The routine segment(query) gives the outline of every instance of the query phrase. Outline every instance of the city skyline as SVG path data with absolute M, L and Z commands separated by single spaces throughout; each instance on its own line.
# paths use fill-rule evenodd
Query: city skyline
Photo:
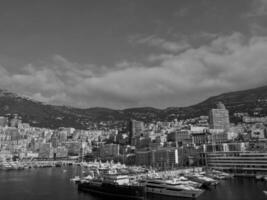
M 76 107 L 101 107 L 120 108 L 151 106 L 159 108 L 174 106 L 188 106 L 199 102 L 210 96 L 235 90 L 241 90 L 266 85 L 267 47 L 267 0 L 237 0 L 232 2 L 205 0 L 197 1 L 114 1 L 110 2 L 102 1 L 30 1 L 18 2 L 2 1 L 0 8 L 0 26 L 2 31 L 0 35 L 0 88 L 9 90 L 28 97 L 51 104 L 68 105 Z

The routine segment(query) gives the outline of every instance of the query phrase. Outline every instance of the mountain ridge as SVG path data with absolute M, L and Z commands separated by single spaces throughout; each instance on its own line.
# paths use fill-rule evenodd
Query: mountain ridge
M 259 115 L 267 115 L 267 85 L 255 88 L 225 93 L 210 97 L 199 103 L 185 107 L 169 107 L 161 109 L 150 107 L 138 107 L 122 109 L 114 109 L 102 107 L 82 108 L 77 108 L 69 106 L 59 105 L 50 105 L 39 101 L 33 100 L 27 97 L 20 96 L 7 90 L 0 89 L 0 115 L 13 114 L 19 114 L 22 118 L 24 122 L 27 122 L 34 126 L 53 128 L 64 127 L 72 127 L 82 129 L 86 129 L 96 122 L 107 121 L 105 122 L 125 121 L 131 119 L 135 119 L 148 122 L 162 120 L 162 121 L 173 120 L 174 118 L 183 119 L 203 115 L 207 115 L 209 110 L 214 107 L 217 102 L 220 101 L 224 103 L 232 116 L 234 112 L 247 112 L 252 115 L 256 108 Z

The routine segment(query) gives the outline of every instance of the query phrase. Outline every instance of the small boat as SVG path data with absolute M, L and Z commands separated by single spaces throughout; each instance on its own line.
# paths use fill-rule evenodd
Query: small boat
M 263 192 L 265 195 L 266 197 L 267 195 L 267 191 L 264 190 Z
M 71 182 L 77 183 L 81 181 L 81 178 L 79 176 L 75 176 L 75 177 L 70 179 Z
M 92 180 L 94 178 L 90 175 L 87 176 L 82 179 L 87 180 Z
M 61 162 L 57 162 L 56 164 L 55 162 L 55 167 L 61 167 L 62 165 L 62 163 Z
M 256 175 L 256 179 L 258 180 L 262 180 L 264 176 L 262 175 Z

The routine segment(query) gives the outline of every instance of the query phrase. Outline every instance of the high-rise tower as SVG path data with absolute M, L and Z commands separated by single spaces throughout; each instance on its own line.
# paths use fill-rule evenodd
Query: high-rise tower
M 222 102 L 218 102 L 217 104 L 217 108 L 215 109 L 211 109 L 210 114 L 209 112 L 210 128 L 213 129 L 225 129 L 223 130 L 229 129 L 230 125 L 229 116 L 229 111 L 227 110 Z

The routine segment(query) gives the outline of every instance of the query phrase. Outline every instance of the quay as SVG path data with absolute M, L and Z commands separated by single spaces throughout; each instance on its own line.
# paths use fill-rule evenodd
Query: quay
M 29 160 L 11 161 L 2 161 L 0 164 L 0 170 L 18 170 L 32 168 L 36 168 L 53 167 L 57 167 L 73 165 L 79 165 L 79 163 L 73 160 L 49 160 L 31 159 L 33 160 Z

